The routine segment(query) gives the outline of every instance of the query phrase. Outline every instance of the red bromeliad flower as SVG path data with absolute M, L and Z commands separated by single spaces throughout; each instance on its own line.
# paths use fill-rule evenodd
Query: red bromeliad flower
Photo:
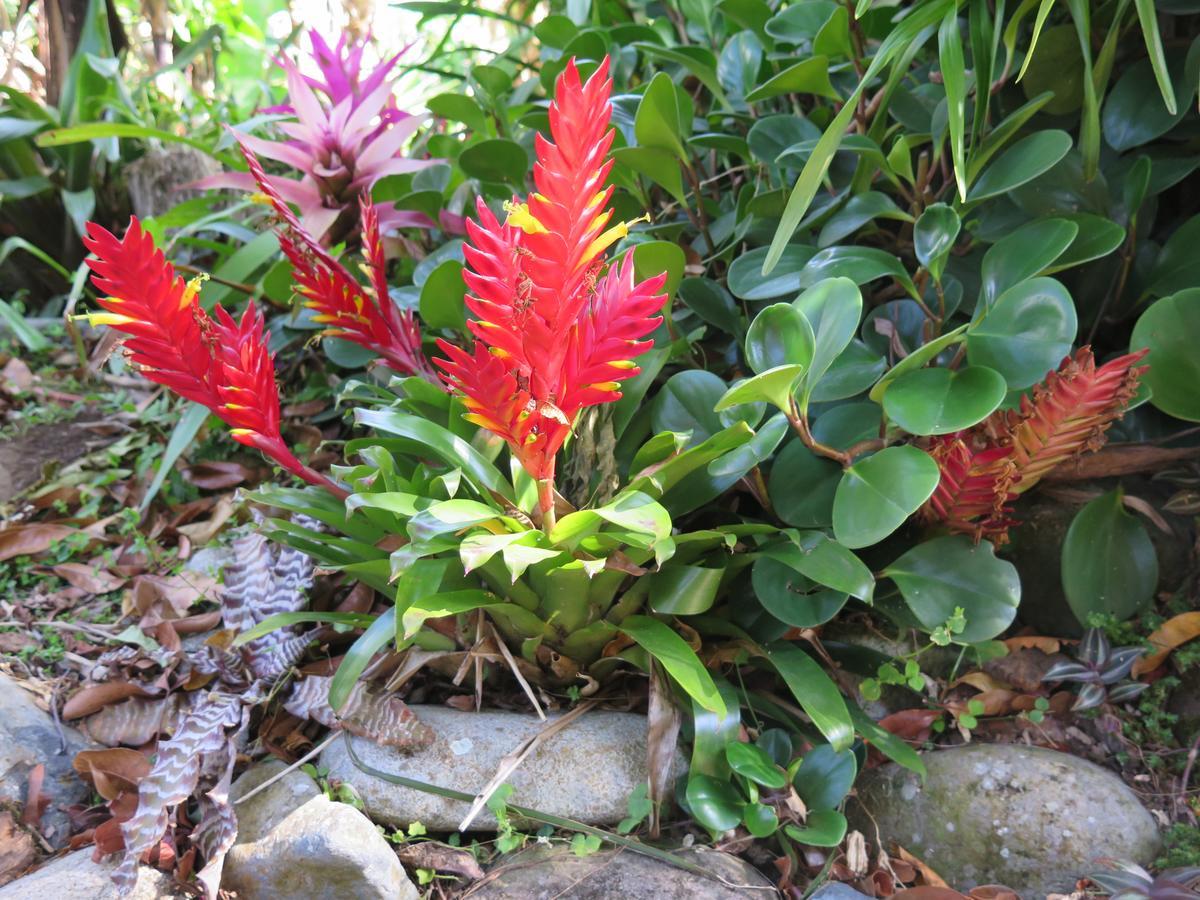
M 280 431 L 280 404 L 272 357 L 268 349 L 261 315 L 251 302 L 239 322 L 218 304 L 213 318 L 198 303 L 199 281 L 185 284 L 134 217 L 122 240 L 95 223 L 89 223 L 84 243 L 97 258 L 88 261 L 96 288 L 108 295 L 98 302 L 105 312 L 86 315 L 93 325 L 106 324 L 123 333 L 130 358 L 148 380 L 163 385 L 185 398 L 205 406 L 234 429 L 230 434 L 240 443 L 257 448 L 282 467 L 310 483 L 326 487 L 342 497 L 346 493 L 327 478 L 301 463 L 285 444 Z
M 607 58 L 584 85 L 572 59 L 558 78 L 549 117 L 552 141 L 536 135 L 535 191 L 525 203 L 507 203 L 508 219 L 502 225 L 481 200 L 477 203 L 479 222 L 468 222 L 465 280 L 472 293 L 465 300 L 475 319 L 467 323 L 477 340 L 471 353 L 440 340 L 437 345 L 450 358 L 436 360 L 449 384 L 464 396 L 470 419 L 503 438 L 524 468 L 539 483 L 539 501 L 546 524 L 553 523 L 555 459 L 582 408 L 620 399 L 620 382 L 639 373 L 634 360 L 653 343 L 643 339 L 659 324 L 665 274 L 636 283 L 631 252 L 605 270 L 607 248 L 627 234 L 631 222 L 609 227 L 611 187 L 604 186 L 612 164 L 606 158 L 613 139 Z
M 970 534 L 977 540 L 986 536 L 1004 544 L 1012 524 L 1010 504 L 1017 496 L 1033 487 L 1048 471 L 1086 452 L 1098 450 L 1106 442 L 1105 431 L 1120 417 L 1136 392 L 1140 376 L 1147 368 L 1136 366 L 1149 351 L 1143 350 L 1114 359 L 1098 368 L 1089 347 L 1082 347 L 1021 400 L 1019 409 L 998 411 L 973 429 L 933 439 L 927 451 L 938 463 L 942 473 L 938 487 L 919 514 L 924 521 L 946 525 L 951 531 Z
M 440 382 L 421 350 L 421 336 L 412 311 L 400 309 L 391 299 L 386 278 L 386 263 L 377 209 L 365 193 L 360 198 L 362 241 L 366 270 L 371 284 L 371 294 L 306 230 L 278 192 L 249 148 L 243 143 L 242 151 L 263 197 L 273 208 L 280 224 L 277 233 L 281 248 L 292 265 L 296 288 L 305 305 L 316 312 L 315 321 L 327 326 L 326 335 L 344 338 L 377 353 L 389 367 L 403 375 L 419 375 L 434 383 Z

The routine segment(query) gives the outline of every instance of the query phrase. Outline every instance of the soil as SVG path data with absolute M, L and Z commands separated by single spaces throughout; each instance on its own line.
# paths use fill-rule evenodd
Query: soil
M 4 504 L 44 479 L 49 471 L 75 460 L 110 440 L 99 436 L 86 424 L 71 422 L 34 425 L 9 439 L 0 439 L 0 504 Z

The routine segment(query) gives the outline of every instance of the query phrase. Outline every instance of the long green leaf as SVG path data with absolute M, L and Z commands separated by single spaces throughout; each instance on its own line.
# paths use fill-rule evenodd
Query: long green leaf
M 275 614 L 268 617 L 235 638 L 231 646 L 238 647 L 281 628 L 299 624 L 314 623 L 345 625 L 358 628 L 370 628 L 378 618 L 367 614 L 330 612 L 300 611 Z
M 8 328 L 25 348 L 31 352 L 40 352 L 50 347 L 50 342 L 38 331 L 27 323 L 22 315 L 4 300 L 0 300 L 0 323 Z
M 952 162 L 960 200 L 965 201 L 967 188 L 965 156 L 965 114 L 966 84 L 965 65 L 956 9 L 952 8 L 947 12 L 940 25 L 938 33 L 939 59 L 947 101 L 948 127 L 950 137 Z
M 336 671 L 330 684 L 329 695 L 329 705 L 335 711 L 341 709 L 348 699 L 355 683 L 377 652 L 392 641 L 395 631 L 396 608 L 392 606 L 380 615 L 350 647 Z
M 144 514 L 159 491 L 167 476 L 179 458 L 191 444 L 199 430 L 209 415 L 208 409 L 200 404 L 189 401 L 186 408 L 175 427 L 165 449 L 156 474 L 139 506 L 139 512 Z
M 1175 93 L 1168 69 L 1153 0 L 1135 0 L 1135 6 L 1154 75 L 1168 113 L 1173 116 L 1177 113 Z
M 1034 55 L 1039 38 L 1043 29 L 1044 24 L 1054 4 L 1054 0 L 1041 0 L 1036 17 L 1029 44 L 1020 70 L 1016 79 L 1017 83 L 1021 81 Z
M 658 661 L 671 676 L 700 706 L 723 717 L 727 714 L 727 707 L 711 676 L 693 650 L 676 632 L 663 622 L 646 616 L 637 615 L 626 618 L 618 627 Z
M 779 673 L 798 702 L 836 751 L 848 749 L 853 742 L 854 730 L 846 703 L 837 687 L 816 661 L 802 650 L 790 644 L 779 642 L 766 647 L 766 659 Z
M 899 53 L 909 48 L 924 29 L 941 21 L 948 11 L 957 8 L 957 0 L 937 0 L 914 11 L 889 33 L 882 43 L 859 83 L 821 137 L 805 164 L 789 198 L 782 217 L 763 264 L 763 275 L 769 274 L 778 263 L 792 236 L 804 218 L 852 119 L 860 97 L 879 71 Z
M 53 147 L 80 143 L 98 139 L 111 138 L 147 138 L 185 144 L 210 155 L 211 147 L 190 137 L 130 123 L 104 122 L 92 122 L 75 126 L 44 131 L 35 138 L 35 142 L 41 147 Z

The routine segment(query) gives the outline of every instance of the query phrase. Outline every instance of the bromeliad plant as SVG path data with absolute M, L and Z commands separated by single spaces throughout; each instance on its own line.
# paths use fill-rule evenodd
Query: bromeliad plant
M 386 176 L 415 172 L 435 164 L 439 160 L 408 158 L 402 150 L 428 116 L 401 111 L 396 104 L 394 79 L 389 77 L 402 53 L 382 62 L 368 74 L 362 74 L 362 58 L 366 42 L 348 44 L 344 35 L 333 49 L 311 31 L 312 53 L 322 75 L 319 79 L 302 75 L 295 63 L 283 56 L 279 61 L 286 71 L 289 103 L 272 110 L 295 117 L 276 126 L 290 139 L 274 141 L 247 134 L 238 135 L 244 147 L 259 155 L 282 163 L 303 173 L 299 179 L 270 175 L 270 186 L 289 203 L 296 204 L 303 227 L 329 247 L 355 234 L 359 197 Z M 434 222 L 424 213 L 399 208 L 393 203 L 381 203 L 376 211 L 382 231 L 403 227 L 433 228 Z M 232 172 L 197 181 L 196 187 L 256 190 L 262 182 L 258 173 Z

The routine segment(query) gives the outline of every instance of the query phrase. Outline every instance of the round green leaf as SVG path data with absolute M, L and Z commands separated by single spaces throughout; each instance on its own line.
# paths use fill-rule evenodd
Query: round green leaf
M 746 804 L 743 810 L 743 823 L 750 834 L 758 838 L 765 838 L 771 836 L 778 828 L 779 822 L 777 814 L 773 807 L 756 802 Z
M 971 364 L 992 368 L 1003 375 L 1011 391 L 1025 389 L 1042 380 L 1048 372 L 1054 370 L 1071 350 L 1077 331 L 1077 316 L 1071 296 L 1061 283 L 1051 278 L 1039 277 L 1022 282 L 1005 291 L 981 320 L 971 326 L 967 334 L 968 358 Z
M 810 810 L 804 826 L 789 825 L 785 827 L 786 834 L 798 843 L 818 847 L 837 847 L 845 837 L 848 826 L 847 821 L 842 813 L 834 809 Z
M 651 609 L 657 613 L 676 615 L 695 615 L 706 612 L 713 606 L 724 574 L 724 568 L 711 568 L 695 565 L 669 565 L 661 571 L 644 576 L 649 580 L 649 602 Z
M 842 276 L 851 280 L 858 286 L 882 277 L 892 277 L 904 287 L 910 295 L 917 296 L 917 291 L 908 273 L 898 258 L 889 252 L 874 247 L 838 246 L 821 250 L 810 259 L 800 275 L 800 287 L 811 287 L 826 278 Z
M 666 272 L 667 278 L 664 290 L 669 298 L 674 297 L 683 275 L 686 260 L 682 248 L 670 241 L 645 241 L 634 245 L 634 263 L 636 279 L 643 280 Z
M 777 266 L 766 277 L 762 273 L 762 267 L 769 248 L 764 247 L 754 249 L 735 258 L 729 268 L 727 281 L 730 292 L 740 299 L 752 301 L 775 299 L 798 292 L 801 288 L 800 275 L 808 262 L 816 252 L 814 248 L 797 245 L 787 245 Z
M 871 570 L 852 553 L 819 530 L 795 534 L 792 542 L 764 551 L 765 556 L 784 563 L 794 570 L 827 587 L 844 592 L 868 603 L 872 600 L 875 582 Z
M 529 166 L 529 159 L 524 149 L 514 141 L 501 138 L 482 140 L 465 148 L 458 157 L 459 166 L 467 175 L 484 181 L 502 183 L 520 186 L 524 184 L 525 176 Z
M 1152 391 L 1150 403 L 1172 417 L 1200 423 L 1200 353 L 1196 352 L 1200 344 L 1200 289 L 1189 289 L 1157 300 L 1141 315 L 1133 330 L 1130 342 L 1130 350 L 1149 348 L 1150 352 L 1144 361 L 1151 366 L 1142 378 Z
M 1015 567 L 1011 563 L 996 558 L 991 543 L 984 541 L 977 545 L 968 537 L 957 535 L 937 538 L 918 545 L 887 567 L 882 574 L 896 583 L 911 610 L 924 627 L 931 630 L 943 625 L 954 615 L 956 608 L 963 608 L 965 615 L 965 629 L 953 636 L 960 643 L 976 643 L 994 638 L 1012 624 L 1020 598 L 1020 580 Z
M 751 744 L 740 742 L 727 744 L 725 751 L 727 761 L 734 772 L 762 786 L 772 789 L 782 789 L 787 783 L 787 776 L 764 750 Z
M 715 407 L 716 411 L 721 412 L 740 405 L 767 402 L 786 412 L 790 412 L 791 395 L 805 368 L 801 365 L 783 365 L 768 370 L 760 374 L 741 381 L 733 386 L 720 398 Z
M 727 290 L 712 279 L 700 277 L 687 277 L 680 283 L 678 293 L 679 299 L 702 320 L 732 335 L 740 334 L 743 329 L 742 314 L 737 304 Z
M 1092 614 L 1106 614 L 1123 621 L 1148 608 L 1152 602 L 1158 579 L 1158 562 L 1155 549 L 1141 520 L 1124 509 L 1122 491 L 1116 490 L 1091 501 L 1078 512 L 1067 532 L 1063 545 L 1061 562 L 1063 587 L 1070 607 L 1081 624 L 1087 625 Z
M 802 628 L 814 627 L 833 619 L 847 602 L 848 594 L 818 586 L 791 565 L 774 558 L 763 556 L 755 562 L 752 571 L 752 585 L 759 601 L 766 610 L 779 621 L 791 626 Z
M 985 252 L 981 268 L 981 298 L 985 310 L 996 298 L 1010 287 L 1034 276 L 1051 266 L 1072 244 L 1078 235 L 1079 225 L 1062 218 L 1049 218 L 1028 223 L 1004 236 Z
M 853 549 L 869 546 L 882 540 L 891 534 L 933 494 L 940 477 L 939 468 L 930 456 L 917 448 L 909 446 L 888 447 L 861 460 L 845 470 L 836 491 L 832 513 L 834 535 L 838 542 Z
M 713 408 L 726 392 L 726 385 L 720 377 L 708 371 L 695 369 L 677 373 L 670 378 L 655 397 L 651 410 L 651 423 L 654 432 L 670 431 L 680 433 L 691 432 L 689 446 L 694 446 L 722 430 L 723 425 Z
M 464 300 L 467 289 L 462 275 L 463 265 L 457 260 L 450 259 L 439 264 L 429 275 L 420 290 L 419 309 L 424 324 L 431 328 L 443 328 L 461 331 L 465 330 L 466 312 Z
M 828 744 L 822 744 L 815 747 L 805 755 L 793 779 L 793 786 L 810 811 L 820 809 L 832 809 L 838 807 L 853 785 L 858 769 L 857 760 L 852 750 L 836 751 Z
M 1200 259 L 1195 251 L 1200 235 L 1200 216 L 1194 216 L 1174 231 L 1159 253 L 1149 277 L 1147 293 L 1156 296 L 1163 296 L 1195 287 L 1200 281 Z
M 831 524 L 834 497 L 843 472 L 835 462 L 815 455 L 798 440 L 792 440 L 778 455 L 773 464 L 768 483 L 768 494 L 773 508 L 781 520 L 790 525 L 805 528 L 827 527 Z
M 791 305 L 800 310 L 811 325 L 814 336 L 814 348 L 803 385 L 804 396 L 808 397 L 825 374 L 854 337 L 862 311 L 862 297 L 857 285 L 848 278 L 829 278 L 821 281 L 804 291 Z
M 915 224 L 913 233 L 914 249 L 919 262 L 940 279 L 942 267 L 960 232 L 961 224 L 958 214 L 953 208 L 943 203 L 936 203 L 926 208 Z
M 811 363 L 815 347 L 815 339 L 812 328 L 805 315 L 789 303 L 779 303 L 767 307 L 758 313 L 748 328 L 745 344 L 745 355 L 748 364 L 755 373 L 761 374 L 771 369 L 789 365 L 806 367 Z
M 1001 195 L 1032 180 L 1050 169 L 1069 152 L 1072 146 L 1071 136 L 1066 131 L 1046 130 L 1033 133 L 1014 144 L 982 172 L 968 193 L 968 201 L 977 201 Z
M 967 428 L 978 423 L 1001 405 L 1007 393 L 1007 382 L 997 371 L 980 366 L 969 366 L 958 371 L 942 368 L 919 369 L 902 376 L 891 383 L 883 397 L 883 408 L 889 418 L 909 433 L 917 435 L 945 434 Z
M 686 799 L 693 815 L 702 825 L 714 832 L 724 832 L 737 827 L 742 821 L 742 810 L 744 802 L 735 789 L 727 782 L 711 776 L 693 774 L 688 779 L 686 790 Z

